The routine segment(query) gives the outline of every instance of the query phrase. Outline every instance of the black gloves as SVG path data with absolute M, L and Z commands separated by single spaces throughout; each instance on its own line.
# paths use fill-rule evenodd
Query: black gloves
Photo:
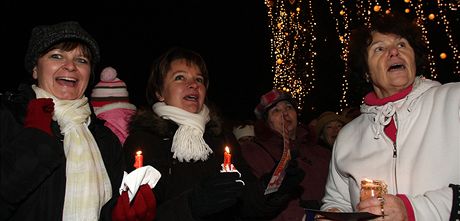
M 300 168 L 299 168 L 296 160 L 291 160 L 288 165 L 288 166 L 285 171 L 285 176 L 281 185 L 278 191 L 293 194 L 298 194 L 299 189 L 302 189 L 302 187 L 298 185 L 301 183 L 305 176 L 305 172 Z
M 291 159 L 285 171 L 285 175 L 281 185 L 277 191 L 266 196 L 267 203 L 273 206 L 278 207 L 282 207 L 286 206 L 289 201 L 296 198 L 299 198 L 303 191 L 303 188 L 299 185 L 304 178 L 305 173 L 302 169 L 298 167 L 296 159 Z M 268 184 L 272 175 L 274 170 L 272 172 L 268 173 L 261 177 L 265 189 Z
M 194 188 L 189 195 L 189 201 L 191 210 L 194 217 L 204 217 L 221 211 L 235 204 L 243 189 L 244 184 L 241 182 L 239 173 L 235 172 L 226 172 L 224 173 L 220 173 L 215 176 L 209 178 L 204 180 L 201 184 Z
M 52 118 L 52 114 L 54 110 L 54 104 L 52 98 L 40 98 L 38 99 L 33 99 L 28 103 L 27 112 L 24 124 L 25 127 L 34 128 L 41 130 L 52 136 L 51 127 Z

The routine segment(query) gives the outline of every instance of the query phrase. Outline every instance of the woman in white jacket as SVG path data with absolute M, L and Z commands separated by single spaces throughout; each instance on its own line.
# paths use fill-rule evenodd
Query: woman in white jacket
M 422 77 L 425 60 L 424 53 L 425 49 L 420 30 L 415 24 L 398 15 L 385 15 L 372 22 L 371 26 L 354 31 L 351 39 L 350 66 L 354 73 L 358 73 L 374 89 L 364 97 L 364 104 L 360 106 L 362 114 L 342 128 L 335 142 L 322 210 L 348 212 L 353 211 L 368 212 L 382 216 L 378 220 L 459 220 L 458 184 L 460 184 L 460 83 L 442 84 Z M 372 198 L 360 201 L 360 182 L 364 178 L 382 180 L 387 184 L 387 193 L 380 198 Z

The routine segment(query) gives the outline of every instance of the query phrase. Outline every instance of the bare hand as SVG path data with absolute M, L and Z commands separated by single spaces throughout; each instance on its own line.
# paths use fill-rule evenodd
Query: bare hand
M 378 215 L 384 215 L 384 217 L 378 218 L 374 220 L 381 220 L 404 221 L 408 221 L 406 209 L 402 200 L 398 197 L 394 195 L 389 194 L 385 194 L 382 198 L 377 198 L 373 197 L 362 201 L 357 205 L 358 212 L 367 212 L 372 213 Z
M 330 220 L 325 218 L 321 215 L 319 214 L 315 216 L 314 219 L 320 221 L 332 221 Z M 330 208 L 325 211 L 329 212 L 340 212 L 340 210 L 336 208 Z

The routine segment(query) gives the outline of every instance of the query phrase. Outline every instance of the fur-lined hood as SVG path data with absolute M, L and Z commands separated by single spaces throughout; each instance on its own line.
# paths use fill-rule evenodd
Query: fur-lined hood
M 129 132 L 132 133 L 138 131 L 147 131 L 161 137 L 172 137 L 179 126 L 171 120 L 163 119 L 153 112 L 152 108 L 139 108 L 135 114 L 131 118 L 129 125 Z M 209 134 L 215 136 L 222 134 L 223 130 L 222 125 L 223 125 L 222 120 L 213 107 L 207 106 L 210 110 L 210 121 L 206 125 L 205 134 Z

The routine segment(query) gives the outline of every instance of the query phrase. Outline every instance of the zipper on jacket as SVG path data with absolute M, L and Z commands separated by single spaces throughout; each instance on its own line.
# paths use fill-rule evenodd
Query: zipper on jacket
M 393 142 L 393 158 L 394 174 L 394 183 L 396 194 L 400 193 L 399 192 L 398 190 L 397 173 L 397 146 L 396 142 Z
M 393 158 L 396 159 L 397 157 L 397 153 L 396 142 L 393 142 Z
M 395 194 L 397 194 L 399 193 L 398 189 L 397 174 L 397 160 L 398 154 L 397 149 L 398 131 L 398 116 L 396 112 L 394 116 L 394 121 L 396 128 L 396 138 L 394 142 L 393 143 L 393 162 L 394 172 L 393 177 L 394 175 L 394 180 Z

